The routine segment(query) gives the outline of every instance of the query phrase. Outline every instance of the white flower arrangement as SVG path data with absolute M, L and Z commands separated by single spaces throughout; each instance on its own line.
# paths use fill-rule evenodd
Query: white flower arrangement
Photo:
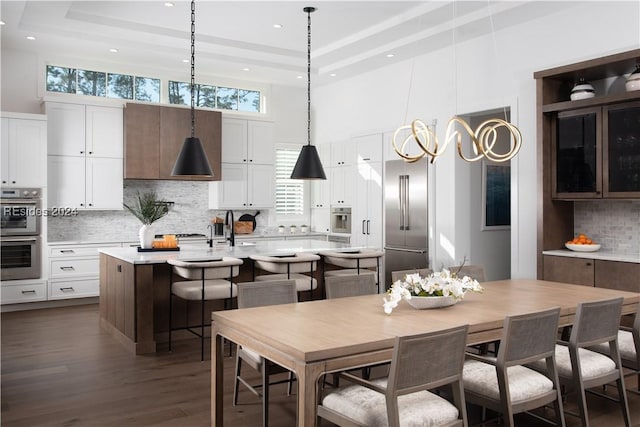
M 409 300 L 413 297 L 444 297 L 451 296 L 458 301 L 463 298 L 466 291 L 482 292 L 483 288 L 478 281 L 466 276 L 461 279 L 455 274 L 446 269 L 442 269 L 442 271 L 433 273 L 427 277 L 423 278 L 418 273 L 405 275 L 405 280 L 399 280 L 392 284 L 384 300 L 383 308 L 386 314 L 391 314 L 392 310 L 396 307 L 401 299 Z

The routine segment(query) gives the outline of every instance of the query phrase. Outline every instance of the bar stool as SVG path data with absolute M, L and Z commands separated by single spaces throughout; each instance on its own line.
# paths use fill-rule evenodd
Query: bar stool
M 249 257 L 254 261 L 253 272 L 253 280 L 257 281 L 290 280 L 295 280 L 296 284 L 296 288 L 298 292 L 309 291 L 311 297 L 313 293 L 313 290 L 317 288 L 317 282 L 313 275 L 317 268 L 317 261 L 321 260 L 319 255 L 305 253 L 297 253 L 292 256 L 273 256 L 253 255 Z M 265 274 L 256 276 L 256 269 L 258 269 L 273 274 Z
M 187 261 L 175 259 L 170 259 L 166 262 L 172 266 L 172 272 L 186 281 L 174 281 L 172 273 L 170 281 L 169 348 L 171 352 L 172 330 L 185 329 L 201 338 L 201 360 L 204 360 L 204 327 L 210 324 L 205 325 L 205 301 L 225 299 L 225 307 L 237 294 L 237 286 L 231 279 L 239 275 L 239 266 L 244 262 L 240 259 L 229 257 L 224 257 L 220 260 Z M 188 321 L 188 304 L 186 326 L 174 329 L 172 322 L 173 300 L 174 296 L 187 301 L 201 301 L 201 325 L 189 326 Z M 192 330 L 200 326 L 200 333 Z
M 323 265 L 328 264 L 340 267 L 343 269 L 324 271 L 324 277 L 358 274 L 368 274 L 375 275 L 376 279 L 376 283 L 378 294 L 380 286 L 380 259 L 384 256 L 384 252 L 372 249 L 361 249 L 355 252 L 323 251 L 319 253 L 323 258 L 324 262 Z M 370 269 L 375 267 L 375 271 Z

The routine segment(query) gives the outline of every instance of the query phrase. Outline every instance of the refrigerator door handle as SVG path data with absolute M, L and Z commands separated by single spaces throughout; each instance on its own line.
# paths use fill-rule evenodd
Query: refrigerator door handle
M 410 182 L 409 184 L 410 175 L 405 175 L 404 198 L 404 215 L 403 222 L 405 231 L 410 229 L 410 222 L 409 191 Z
M 404 194 L 403 190 L 404 176 L 399 174 L 398 179 L 398 191 L 399 189 L 398 196 L 399 205 L 400 217 L 400 223 L 399 228 L 400 230 L 404 230 L 404 211 L 403 194 Z
M 425 249 L 410 249 L 397 247 L 389 246 L 385 246 L 384 249 L 386 250 L 390 250 L 403 252 L 416 253 L 425 253 L 428 251 Z

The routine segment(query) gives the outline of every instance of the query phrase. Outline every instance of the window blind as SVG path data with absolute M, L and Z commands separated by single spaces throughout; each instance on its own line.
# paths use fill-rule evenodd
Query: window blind
M 304 181 L 290 179 L 291 174 L 300 152 L 300 149 L 281 148 L 277 148 L 275 164 L 276 172 L 276 213 L 279 215 L 304 215 Z

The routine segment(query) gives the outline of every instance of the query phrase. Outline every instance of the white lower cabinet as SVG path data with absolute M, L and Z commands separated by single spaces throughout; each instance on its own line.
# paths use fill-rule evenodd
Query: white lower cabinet
M 99 248 L 112 247 L 121 247 L 120 243 L 90 244 L 49 245 L 49 300 L 91 297 L 99 296 Z
M 2 304 L 8 304 L 34 302 L 43 301 L 47 301 L 47 284 L 46 280 L 15 280 L 13 281 L 4 281 L 0 289 L 0 300 Z

